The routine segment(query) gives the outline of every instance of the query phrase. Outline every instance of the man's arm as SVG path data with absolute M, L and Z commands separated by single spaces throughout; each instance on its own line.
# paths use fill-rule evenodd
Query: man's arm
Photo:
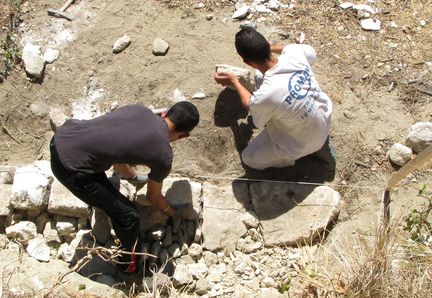
M 114 164 L 113 166 L 114 170 L 118 172 L 125 178 L 130 178 L 136 175 L 134 168 L 127 164 Z
M 147 189 L 147 197 L 151 204 L 157 208 L 166 215 L 171 217 L 175 215 L 176 213 L 175 209 L 172 208 L 167 201 L 165 197 L 161 194 L 163 184 L 151 179 L 148 180 Z
M 249 110 L 249 100 L 251 96 L 251 93 L 241 84 L 239 80 L 234 74 L 226 72 L 218 72 L 220 73 L 215 73 L 214 78 L 216 82 L 224 86 L 230 85 L 234 87 L 236 90 L 240 98 L 241 102 L 243 106 L 246 110 Z

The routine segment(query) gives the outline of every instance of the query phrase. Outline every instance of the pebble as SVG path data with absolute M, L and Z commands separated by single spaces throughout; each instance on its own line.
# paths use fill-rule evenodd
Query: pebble
M 361 26 L 364 30 L 371 31 L 379 31 L 381 28 L 381 21 L 376 19 L 372 19 L 368 18 L 368 19 L 361 20 Z
M 113 46 L 113 53 L 119 53 L 126 49 L 131 43 L 131 39 L 129 36 L 125 35 L 124 35 L 116 41 Z

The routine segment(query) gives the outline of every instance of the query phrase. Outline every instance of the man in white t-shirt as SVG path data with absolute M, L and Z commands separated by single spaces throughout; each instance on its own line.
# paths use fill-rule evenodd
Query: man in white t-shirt
M 260 33 L 252 29 L 242 29 L 236 34 L 235 45 L 238 53 L 246 64 L 257 70 L 256 78 L 257 88 L 252 94 L 240 83 L 238 78 L 233 74 L 225 72 L 216 73 L 214 77 L 215 81 L 224 86 L 230 85 L 235 87 L 243 105 L 250 113 L 256 127 L 262 130 L 257 137 L 253 139 L 241 154 L 243 162 L 252 168 L 261 170 L 270 167 L 285 167 L 294 165 L 295 160 L 320 150 L 324 145 L 329 134 L 331 123 L 332 103 L 329 97 L 321 90 L 311 69 L 310 65 L 316 58 L 315 50 L 309 45 L 294 44 L 285 46 L 278 46 L 270 45 Z M 272 53 L 281 55 L 276 57 Z

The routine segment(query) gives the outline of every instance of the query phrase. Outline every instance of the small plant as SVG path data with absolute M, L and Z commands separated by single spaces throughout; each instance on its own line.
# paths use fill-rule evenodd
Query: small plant
M 291 274 L 288 274 L 287 279 L 286 277 L 286 282 L 281 284 L 278 288 L 279 293 L 284 294 L 282 293 L 288 292 L 291 286 L 292 278 L 293 278 Z
M 0 54 L 1 58 L 0 69 L 0 82 L 2 77 L 6 78 L 14 68 L 16 64 L 21 63 L 21 54 L 15 36 L 11 34 L 6 34 L 5 38 L 0 41 Z
M 410 237 L 413 241 L 420 242 L 428 242 L 432 234 L 432 215 L 431 217 L 432 209 L 432 194 L 426 191 L 427 188 L 425 184 L 419 186 L 419 196 L 427 199 L 427 203 L 423 207 L 421 210 L 414 209 L 405 217 L 404 221 L 405 223 L 404 230 L 410 232 Z

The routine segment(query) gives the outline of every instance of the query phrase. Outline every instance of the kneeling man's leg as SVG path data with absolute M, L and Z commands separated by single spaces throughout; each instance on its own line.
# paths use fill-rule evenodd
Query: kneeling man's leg
M 266 129 L 264 129 L 257 137 L 253 139 L 250 143 L 243 151 L 241 155 L 243 161 L 248 167 L 256 169 L 261 170 L 265 169 L 269 167 L 286 167 L 295 165 L 295 160 L 287 158 L 285 150 L 272 141 Z

